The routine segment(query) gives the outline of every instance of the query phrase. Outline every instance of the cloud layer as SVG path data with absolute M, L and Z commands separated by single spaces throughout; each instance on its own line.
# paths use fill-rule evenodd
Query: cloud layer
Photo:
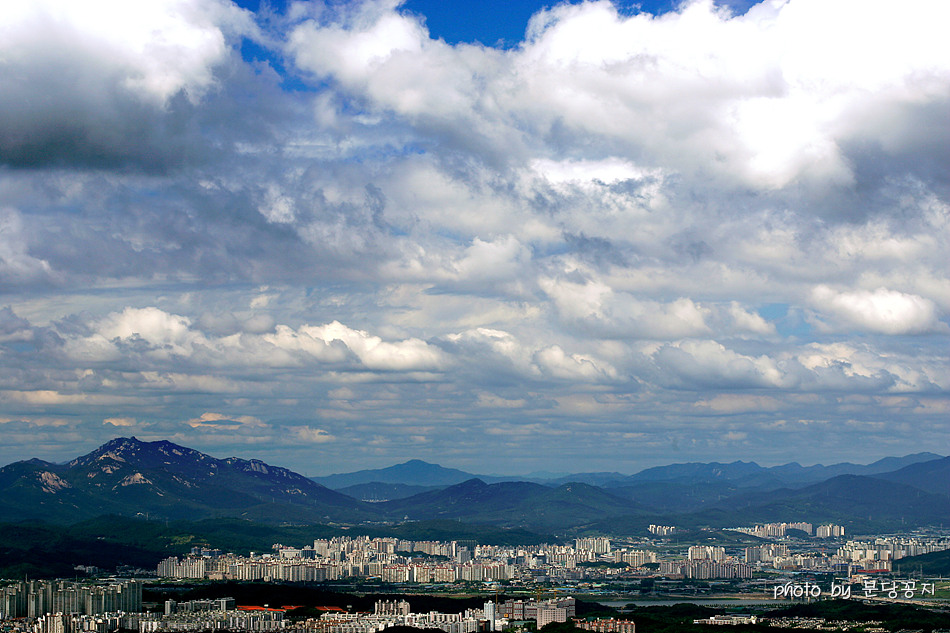
M 700 0 L 659 16 L 622 10 L 605 1 L 555 5 L 534 14 L 519 45 L 503 49 L 439 40 L 397 2 L 295 3 L 282 12 L 252 13 L 226 1 L 165 0 L 141 9 L 105 0 L 77 5 L 48 0 L 0 8 L 0 183 L 0 401 L 4 406 L 0 462 L 31 455 L 60 460 L 118 433 L 170 438 L 213 452 L 257 456 L 315 474 L 419 458 L 482 471 L 547 468 L 633 471 L 650 464 L 684 460 L 861 461 L 921 450 L 947 438 L 950 211 L 950 55 L 941 29 L 949 9 L 921 0 L 896 10 L 873 3 L 764 0 L 743 14 Z

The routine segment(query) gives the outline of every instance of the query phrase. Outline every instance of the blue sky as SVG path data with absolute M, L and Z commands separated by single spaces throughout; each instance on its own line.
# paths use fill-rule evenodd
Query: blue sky
M 228 0 L 156 0 L 141 6 L 110 0 L 37 0 L 0 9 L 0 219 L 0 464 L 31 456 L 63 461 L 119 435 L 175 441 L 220 456 L 256 457 L 315 475 L 422 459 L 477 472 L 636 470 L 669 462 L 754 460 L 763 464 L 867 461 L 950 445 L 950 275 L 945 254 L 950 246 L 950 58 L 941 29 L 950 8 L 918 0 L 895 12 L 877 2 L 788 0 L 748 3 L 441 3 L 374 0 L 236 4 Z
M 548 3 L 525 0 L 506 2 L 498 0 L 488 0 L 481 2 L 465 2 L 449 3 L 430 0 L 416 0 L 402 4 L 404 10 L 424 16 L 431 36 L 451 43 L 468 42 L 478 42 L 487 46 L 515 46 L 522 41 L 528 21 L 535 13 L 552 5 Z M 632 6 L 628 3 L 616 5 L 655 14 L 669 12 L 672 2 L 651 2 Z
M 552 3 L 539 2 L 532 0 L 513 0 L 509 1 L 487 0 L 475 2 L 441 2 L 434 0 L 410 0 L 399 5 L 402 12 L 423 16 L 431 38 L 442 39 L 451 44 L 477 42 L 487 46 L 515 47 L 523 39 L 528 21 L 538 11 L 552 7 Z M 674 8 L 675 2 L 661 0 L 641 3 L 622 2 L 615 5 L 631 12 L 647 12 L 655 15 L 668 12 Z M 237 5 L 255 12 L 260 12 L 262 3 L 258 0 L 243 0 Z M 282 1 L 263 3 L 275 12 L 286 12 L 289 3 Z M 741 3 L 730 5 L 740 11 Z M 330 4 L 339 5 L 345 3 L 335 2 Z

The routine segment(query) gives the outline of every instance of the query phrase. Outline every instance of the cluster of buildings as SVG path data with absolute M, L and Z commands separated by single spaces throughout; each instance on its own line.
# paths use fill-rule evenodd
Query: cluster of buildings
M 717 625 L 722 626 L 734 626 L 742 624 L 755 624 L 759 621 L 757 615 L 739 614 L 727 614 L 725 615 L 714 615 L 708 618 L 694 619 L 693 624 Z
M 748 579 L 752 577 L 754 569 L 751 565 L 734 560 L 725 560 L 719 561 L 708 559 L 691 559 L 693 560 L 665 561 L 661 562 L 659 570 L 660 574 L 671 577 L 679 577 L 693 579 Z
M 778 560 L 788 557 L 789 553 L 788 545 L 783 543 L 771 543 L 760 546 L 750 547 L 744 548 L 744 561 L 749 564 L 762 563 L 773 563 Z
M 377 601 L 373 613 L 350 613 L 338 609 L 328 610 L 318 618 L 308 620 L 296 626 L 294 630 L 301 633 L 376 633 L 391 626 L 410 626 L 420 628 L 440 629 L 448 633 L 471 633 L 500 630 L 507 625 L 507 620 L 499 617 L 493 602 L 486 602 L 482 609 L 467 609 L 464 613 L 450 614 L 431 611 L 427 613 L 413 613 L 407 601 Z
M 285 628 L 287 622 L 284 618 L 285 608 L 241 607 L 221 608 L 217 605 L 212 609 L 178 610 L 172 613 L 143 615 L 139 619 L 136 629 L 141 633 L 154 633 L 221 630 L 228 631 L 251 631 L 258 632 L 279 630 Z M 233 599 L 223 599 L 229 601 L 233 606 Z
M 818 538 L 841 538 L 845 536 L 845 528 L 842 526 L 830 524 L 828 525 L 821 525 L 816 528 L 815 536 Z
M 687 550 L 685 559 L 679 554 L 658 555 L 656 548 L 615 547 L 608 537 L 577 538 L 572 545 L 488 546 L 462 541 L 412 541 L 393 538 L 345 537 L 318 540 L 303 548 L 275 545 L 272 552 L 239 557 L 213 550 L 197 550 L 186 558 L 169 557 L 157 566 L 158 577 L 201 579 L 260 581 L 324 581 L 351 578 L 377 578 L 386 583 L 413 583 L 434 584 L 459 582 L 536 581 L 565 582 L 614 578 L 628 570 L 648 571 L 643 567 L 652 564 L 662 575 L 694 579 L 749 579 L 756 570 L 806 570 L 849 575 L 861 571 L 890 571 L 894 560 L 950 548 L 950 539 L 931 537 L 884 537 L 871 541 L 843 541 L 844 528 L 836 525 L 820 525 L 816 530 L 810 522 L 774 523 L 731 529 L 765 539 L 762 545 L 726 551 L 722 546 L 694 545 Z M 791 530 L 840 540 L 825 544 L 788 540 Z M 677 527 L 652 525 L 652 533 L 670 535 Z M 617 563 L 627 566 L 617 570 Z
M 173 600 L 166 600 L 164 604 L 164 614 L 168 616 L 176 614 L 197 613 L 220 611 L 231 611 L 237 609 L 235 598 L 225 597 L 227 598 L 195 600 L 180 602 Z
M 83 614 L 66 614 L 60 612 L 41 615 L 31 620 L 21 630 L 25 633 L 112 633 L 119 629 L 136 630 L 138 619 L 136 615 L 121 613 L 107 613 L 95 615 Z
M 657 563 L 657 556 L 654 551 L 646 550 L 624 549 L 613 552 L 613 561 L 616 563 L 624 563 L 631 567 L 641 567 L 647 563 Z
M 317 582 L 354 578 L 377 578 L 386 583 L 442 584 L 462 581 L 491 582 L 511 580 L 564 582 L 615 577 L 623 571 L 600 564 L 604 563 L 625 564 L 628 569 L 642 569 L 645 565 L 658 563 L 660 575 L 695 579 L 749 579 L 756 570 L 807 570 L 848 574 L 859 570 L 874 571 L 891 570 L 892 560 L 950 548 L 950 538 L 884 537 L 871 541 L 848 541 L 834 552 L 824 546 L 791 552 L 786 537 L 790 530 L 841 537 L 844 527 L 824 524 L 815 530 L 809 522 L 763 524 L 735 530 L 773 541 L 733 551 L 730 556 L 722 546 L 696 545 L 688 548 L 686 558 L 668 555 L 661 558 L 653 549 L 616 548 L 608 537 L 577 538 L 572 545 L 489 546 L 463 541 L 419 541 L 361 536 L 320 539 L 302 548 L 275 545 L 272 552 L 240 557 L 214 550 L 195 550 L 185 558 L 170 557 L 157 564 L 158 577 L 219 580 Z M 652 532 L 668 534 L 676 530 L 675 526 L 651 526 Z
M 498 606 L 503 617 L 509 620 L 516 621 L 534 620 L 539 628 L 552 622 L 565 622 L 576 615 L 576 602 L 571 596 L 559 599 L 553 599 L 545 601 L 525 600 L 508 600 Z
M 193 579 L 262 581 L 304 581 L 317 582 L 352 577 L 379 577 L 383 582 L 452 583 L 459 581 L 489 582 L 523 578 L 559 580 L 582 580 L 595 573 L 583 563 L 620 562 L 635 567 L 656 561 L 655 552 L 613 548 L 609 537 L 578 538 L 573 545 L 542 545 L 531 547 L 509 547 L 478 545 L 473 542 L 408 541 L 400 539 L 359 536 L 316 540 L 313 545 L 300 548 L 275 545 L 274 551 L 242 557 L 215 551 L 197 550 L 185 558 L 169 557 L 158 564 L 156 572 L 159 577 Z
M 799 629 L 829 631 L 858 631 L 862 633 L 887 633 L 888 629 L 884 628 L 881 621 L 859 621 L 837 620 L 830 621 L 824 618 L 814 617 L 784 617 L 780 618 L 761 618 L 760 622 L 769 626 L 779 628 Z M 935 629 L 934 633 L 945 633 Z
M 236 606 L 234 598 L 189 601 L 180 603 L 170 600 L 165 603 L 164 613 L 145 613 L 142 609 L 142 583 L 131 580 L 97 584 L 81 583 L 57 580 L 20 582 L 0 589 L 0 620 L 15 621 L 12 629 L 21 633 L 112 633 L 119 629 L 149 633 L 196 631 L 274 631 L 285 627 L 284 609 Z
M 289 558 L 267 554 L 253 557 L 228 556 L 217 559 L 202 559 L 169 557 L 159 564 L 157 571 L 158 577 L 224 580 L 264 581 L 319 582 L 350 577 L 376 577 L 387 583 L 417 582 L 422 583 L 453 583 L 457 581 L 496 581 L 513 578 L 515 572 L 513 566 L 495 562 L 436 563 L 414 562 L 395 556 L 363 563 L 317 560 L 302 558 Z
M 805 533 L 810 536 L 814 534 L 813 524 L 806 522 L 798 522 L 788 523 L 782 522 L 757 525 L 752 527 L 746 527 L 730 528 L 735 531 L 742 532 L 760 538 L 784 538 L 787 534 L 789 530 L 797 530 Z M 819 526 L 820 534 L 815 535 L 824 538 L 828 538 L 832 536 L 844 536 L 844 528 L 841 526 L 831 525 Z
M 909 556 L 915 556 L 950 549 L 950 538 L 928 538 L 901 536 L 888 536 L 869 541 L 849 540 L 832 552 L 821 549 L 795 553 L 790 551 L 786 543 L 770 543 L 755 547 L 745 548 L 744 560 L 758 569 L 768 568 L 794 570 L 807 570 L 851 575 L 863 571 L 877 572 L 892 571 L 893 562 Z M 833 531 L 837 526 L 820 526 Z
M 628 620 L 620 620 L 612 618 L 608 619 L 584 620 L 575 621 L 575 625 L 580 628 L 598 633 L 636 633 L 635 622 Z
M 871 541 L 861 541 L 849 540 L 837 550 L 836 555 L 841 561 L 856 564 L 867 570 L 886 571 L 892 570 L 892 562 L 907 557 L 921 555 L 950 549 L 950 538 L 881 537 Z
M 759 546 L 744 548 L 744 561 L 759 570 L 766 569 L 805 570 L 835 573 L 850 575 L 852 567 L 836 556 L 829 556 L 823 552 L 808 551 L 799 553 L 791 552 L 788 545 L 784 543 L 770 543 Z
M 376 633 L 392 626 L 411 626 L 419 628 L 435 628 L 450 633 L 473 633 L 487 631 L 500 631 L 512 624 L 534 621 L 538 628 L 552 622 L 565 622 L 576 617 L 576 602 L 571 596 L 540 601 L 534 600 L 508 600 L 503 603 L 486 602 L 482 609 L 468 609 L 462 613 L 450 614 L 435 612 L 413 613 L 407 601 L 377 601 L 373 613 L 348 613 L 338 609 L 328 610 L 319 618 L 307 620 L 286 633 Z M 600 633 L 636 633 L 633 621 L 607 620 L 577 621 L 577 626 Z
M 320 581 L 354 577 L 378 578 L 386 582 L 451 583 L 462 581 L 564 581 L 614 577 L 628 571 L 694 579 L 750 579 L 757 570 L 817 570 L 850 575 L 864 571 L 890 570 L 893 560 L 950 549 L 950 540 L 944 532 L 843 541 L 844 528 L 834 525 L 813 526 L 807 523 L 776 523 L 732 529 L 764 538 L 763 544 L 744 548 L 707 545 L 664 547 L 662 540 L 677 532 L 676 526 L 650 526 L 656 541 L 630 541 L 620 548 L 607 537 L 577 538 L 572 544 L 525 546 L 484 546 L 471 541 L 419 541 L 361 536 L 319 539 L 303 548 L 274 545 L 271 552 L 241 557 L 214 549 L 196 548 L 186 558 L 169 557 L 156 566 L 159 577 L 220 580 Z M 110 580 L 99 583 L 60 581 L 19 581 L 0 587 L 0 619 L 12 621 L 16 633 L 110 633 L 120 628 L 143 633 L 177 633 L 196 630 L 301 633 L 377 633 L 391 625 L 436 628 L 449 633 L 476 633 L 501 630 L 510 624 L 531 621 L 539 628 L 551 622 L 575 621 L 579 627 L 599 633 L 635 633 L 634 622 L 618 620 L 578 621 L 573 597 L 494 602 L 460 613 L 413 613 L 406 601 L 378 601 L 373 613 L 351 613 L 335 607 L 323 608 L 323 616 L 292 625 L 284 619 L 285 608 L 241 607 L 231 598 L 179 602 L 167 600 L 161 613 L 142 613 L 142 583 L 134 580 Z M 791 530 L 839 540 L 833 543 L 789 538 Z M 741 624 L 735 617 L 717 616 L 704 624 Z
M 659 573 L 668 576 L 695 579 L 744 579 L 751 578 L 754 570 L 751 565 L 727 556 L 724 548 L 720 546 L 710 546 L 698 545 L 689 547 L 686 560 L 664 560 L 659 563 Z
M 61 580 L 51 581 L 37 580 L 18 582 L 0 589 L 0 619 L 19 618 L 36 618 L 48 614 L 60 613 L 82 615 L 93 615 L 122 612 L 128 613 L 141 611 L 142 603 L 142 582 L 127 580 L 93 584 L 73 582 Z
M 162 633 L 204 631 L 248 631 L 263 632 L 283 629 L 286 624 L 281 609 L 236 609 L 227 611 L 215 610 L 196 612 L 186 612 L 171 615 L 139 613 L 106 613 L 94 615 L 70 613 L 55 613 L 45 614 L 34 619 L 23 633 L 112 633 L 120 629 L 142 633 Z

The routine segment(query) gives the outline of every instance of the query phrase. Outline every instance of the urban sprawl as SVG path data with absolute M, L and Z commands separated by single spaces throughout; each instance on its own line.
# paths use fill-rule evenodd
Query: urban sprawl
M 170 557 L 158 563 L 155 574 L 160 581 L 355 582 L 433 586 L 473 583 L 485 591 L 539 591 L 522 599 L 486 600 L 482 608 L 455 613 L 413 613 L 408 601 L 378 601 L 372 614 L 335 607 L 322 607 L 320 616 L 290 621 L 284 614 L 294 606 L 238 605 L 233 598 L 165 602 L 144 610 L 142 598 L 143 583 L 156 581 L 146 578 L 99 581 L 14 581 L 0 587 L 0 615 L 4 630 L 16 633 L 107 633 L 121 629 L 149 633 L 215 630 L 317 633 L 374 633 L 395 625 L 435 628 L 451 633 L 501 630 L 573 620 L 578 627 L 602 633 L 635 633 L 635 622 L 619 619 L 576 619 L 574 594 L 590 593 L 615 581 L 666 583 L 681 581 L 712 580 L 735 583 L 736 591 L 767 593 L 787 599 L 807 599 L 822 594 L 817 585 L 800 587 L 795 580 L 801 572 L 832 575 L 838 582 L 833 591 L 848 587 L 848 597 L 920 600 L 934 595 L 934 583 L 921 579 L 898 578 L 895 562 L 907 557 L 950 549 L 947 533 L 925 532 L 847 540 L 843 526 L 799 522 L 737 527 L 723 532 L 760 539 L 756 545 L 728 546 L 683 543 L 684 531 L 674 526 L 650 525 L 650 538 L 613 539 L 605 537 L 577 538 L 573 543 L 524 546 L 487 546 L 470 541 L 425 541 L 359 536 L 318 539 L 302 547 L 275 544 L 270 551 L 240 556 L 200 546 L 185 557 Z M 696 622 L 720 625 L 756 622 L 756 617 L 721 615 Z M 542 600 L 539 587 L 547 587 L 555 596 Z M 695 543 L 697 532 L 688 533 Z
M 649 526 L 656 539 L 644 539 L 619 545 L 607 537 L 579 538 L 571 545 L 493 546 L 455 541 L 418 541 L 360 536 L 319 539 L 301 548 L 276 544 L 271 552 L 243 557 L 200 548 L 185 558 L 170 557 L 157 565 L 158 577 L 189 579 L 322 582 L 350 578 L 377 578 L 386 583 L 437 583 L 509 581 L 558 582 L 609 579 L 633 572 L 657 571 L 660 576 L 699 579 L 750 579 L 757 570 L 804 570 L 849 576 L 863 572 L 891 571 L 896 559 L 950 549 L 950 537 L 892 536 L 842 542 L 845 528 L 833 525 L 819 526 L 816 531 L 809 523 L 777 523 L 733 530 L 775 542 L 727 551 L 723 546 L 692 545 L 682 553 L 671 554 L 660 551 L 678 531 L 674 526 Z M 785 539 L 791 529 L 841 544 L 816 546 L 813 540 L 797 547 Z M 646 564 L 656 564 L 656 570 L 644 570 Z

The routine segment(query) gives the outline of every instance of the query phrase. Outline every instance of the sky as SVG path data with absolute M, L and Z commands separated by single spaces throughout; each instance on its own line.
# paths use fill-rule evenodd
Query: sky
M 314 476 L 390 465 L 415 458 L 480 473 L 619 471 L 677 462 L 858 463 L 950 446 L 950 54 L 945 35 L 950 3 L 802 0 L 652 2 L 644 4 L 363 0 L 284 2 L 212 0 L 33 0 L 0 4 L 0 464 L 33 457 L 63 462 L 118 436 L 169 440 L 219 456 L 255 457 Z

